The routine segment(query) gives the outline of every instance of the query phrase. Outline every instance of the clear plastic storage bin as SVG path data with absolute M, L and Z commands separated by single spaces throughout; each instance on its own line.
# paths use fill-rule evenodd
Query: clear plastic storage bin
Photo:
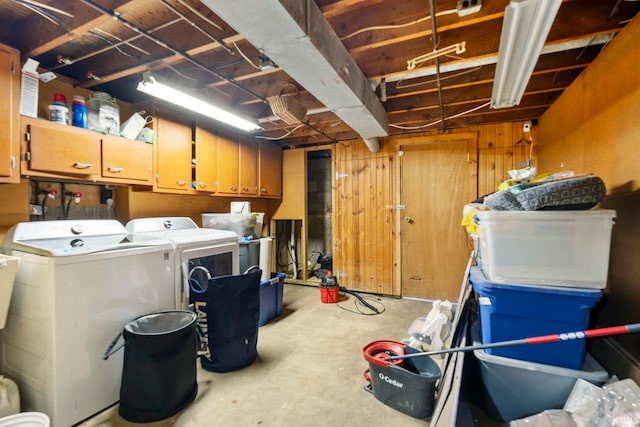
M 261 238 L 264 213 L 237 214 L 225 213 L 201 213 L 203 228 L 209 228 L 233 231 L 241 238 L 250 239 L 256 239 Z
M 480 228 L 480 251 L 482 259 L 482 268 L 488 279 L 494 282 L 514 284 L 518 283 L 555 286 L 584 287 L 602 289 L 606 287 L 608 273 L 611 233 L 615 215 L 615 210 L 594 209 L 581 211 L 480 211 L 476 213 Z

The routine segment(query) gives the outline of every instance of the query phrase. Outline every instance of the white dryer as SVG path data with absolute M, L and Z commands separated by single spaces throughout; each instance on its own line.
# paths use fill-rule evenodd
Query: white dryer
M 120 351 L 104 361 L 102 357 L 110 343 L 129 321 L 144 314 L 175 308 L 174 275 L 174 245 L 168 241 L 133 242 L 128 239 L 126 228 L 116 220 L 65 220 L 19 223 L 9 230 L 1 246 L 4 253 L 20 258 L 20 265 L 17 273 L 7 321 L 0 344 L 0 371 L 18 382 L 23 410 L 47 413 L 53 427 L 65 427 L 74 425 L 116 403 L 119 399 L 124 353 Z
M 136 219 L 130 220 L 125 226 L 134 241 L 145 241 L 158 238 L 170 240 L 176 246 L 175 267 L 176 303 L 179 307 L 187 308 L 189 303 L 189 280 L 202 284 L 210 277 L 239 274 L 239 242 L 237 234 L 230 231 L 205 228 L 201 228 L 189 217 L 157 217 Z

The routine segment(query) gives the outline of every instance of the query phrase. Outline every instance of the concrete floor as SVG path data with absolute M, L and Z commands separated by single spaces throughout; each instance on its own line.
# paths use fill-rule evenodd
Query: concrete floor
M 353 296 L 343 296 L 338 304 L 322 304 L 319 290 L 315 287 L 285 284 L 283 315 L 260 328 L 258 342 L 258 359 L 250 366 L 241 370 L 222 374 L 198 370 L 199 393 L 195 401 L 182 411 L 169 419 L 144 425 L 151 427 L 178 426 L 275 426 L 280 427 L 297 426 L 382 426 L 429 426 L 428 420 L 415 419 L 385 405 L 362 388 L 367 384 L 362 373 L 369 366 L 362 353 L 363 345 L 376 340 L 401 340 L 407 337 L 407 330 L 415 318 L 428 315 L 431 306 L 429 302 L 403 299 L 381 298 L 385 311 L 381 315 L 369 316 L 357 314 Z M 117 405 L 79 425 L 83 427 L 140 426 L 120 418 Z

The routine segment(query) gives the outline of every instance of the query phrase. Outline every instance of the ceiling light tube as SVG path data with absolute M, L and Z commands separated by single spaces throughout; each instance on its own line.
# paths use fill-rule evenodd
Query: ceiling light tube
M 562 0 L 511 0 L 505 11 L 492 93 L 491 108 L 495 109 L 509 107 L 519 104 L 545 42 Z
M 195 112 L 235 127 L 248 132 L 261 129 L 258 124 L 245 119 L 179 90 L 158 82 L 154 77 L 145 72 L 143 79 L 137 86 L 137 90 Z

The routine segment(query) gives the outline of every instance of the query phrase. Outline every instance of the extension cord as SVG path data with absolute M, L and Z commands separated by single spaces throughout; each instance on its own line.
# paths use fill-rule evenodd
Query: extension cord
M 363 305 L 372 311 L 378 314 L 380 314 L 380 312 L 377 308 L 370 304 L 363 298 L 358 294 L 343 287 L 339 287 L 339 291 L 352 295 L 358 299 Z

